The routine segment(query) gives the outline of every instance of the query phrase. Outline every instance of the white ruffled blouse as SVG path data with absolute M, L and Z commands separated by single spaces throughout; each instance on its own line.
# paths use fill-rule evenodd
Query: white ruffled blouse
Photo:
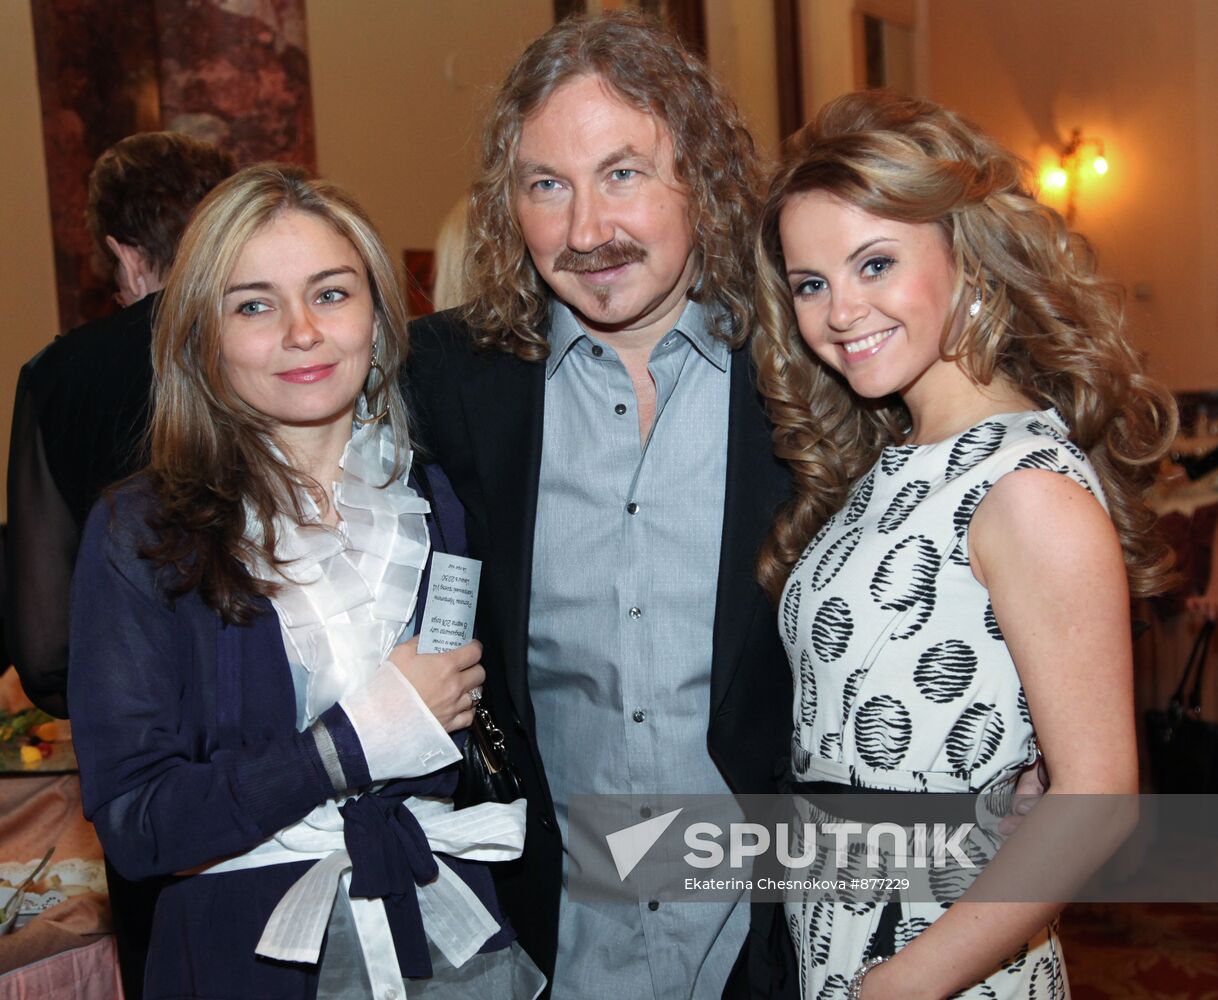
M 368 683 L 378 666 L 405 635 L 413 619 L 419 584 L 430 548 L 425 518 L 430 505 L 401 479 L 391 480 L 394 462 L 394 440 L 388 426 L 357 427 L 340 460 L 342 479 L 333 486 L 338 525 L 324 525 L 317 502 L 305 496 L 302 506 L 313 518 L 302 525 L 285 513 L 276 518 L 276 554 L 285 562 L 278 567 L 258 565 L 252 571 L 261 579 L 281 584 L 271 601 L 279 617 L 297 696 L 297 728 L 303 731 L 328 708 Z
M 393 648 L 412 633 L 417 593 L 430 546 L 425 518 L 430 505 L 394 473 L 394 439 L 388 426 L 356 427 L 340 461 L 342 477 L 332 490 L 339 522 L 333 526 L 323 524 L 318 504 L 306 497 L 302 506 L 311 517 L 302 525 L 285 513 L 276 517 L 276 554 L 286 562 L 274 568 L 263 562 L 250 568 L 256 577 L 280 585 L 271 602 L 277 614 L 294 682 L 297 727 L 302 732 L 339 701 L 358 736 L 372 781 L 423 776 L 461 758 L 454 742 L 401 672 L 385 659 Z M 214 873 L 308 859 L 318 862 L 290 891 L 271 916 L 257 950 L 260 955 L 291 961 L 317 962 L 336 891 L 348 887 L 351 862 L 344 849 L 341 805 L 348 795 L 330 799 L 245 854 L 210 867 Z M 519 857 L 524 835 L 524 799 L 507 806 L 490 802 L 454 813 L 451 802 L 409 799 L 405 804 L 421 823 L 433 850 L 473 860 L 496 861 Z M 428 939 L 454 968 L 462 967 L 500 926 L 473 893 L 442 861 L 436 882 L 418 888 Z M 360 954 L 377 996 L 400 995 L 404 987 L 381 900 L 349 899 L 360 943 L 341 942 L 350 955 Z M 250 537 L 257 537 L 256 522 L 250 518 Z M 516 961 L 515 953 L 504 952 L 503 962 Z M 332 936 L 330 952 L 340 946 Z

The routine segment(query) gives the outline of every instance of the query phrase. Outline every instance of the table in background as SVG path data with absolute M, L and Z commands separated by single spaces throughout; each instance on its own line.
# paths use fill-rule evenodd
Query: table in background
M 110 933 L 109 903 L 104 894 L 93 892 L 73 897 L 35 917 L 29 923 L 0 938 L 0 1000 L 115 1000 L 122 997 L 114 938 Z M 52 757 L 27 767 L 10 753 L 0 754 L 0 862 L 26 862 L 41 857 L 49 845 L 57 845 L 52 864 L 69 859 L 101 860 L 102 851 L 92 826 L 83 818 L 79 780 L 70 743 L 57 744 Z

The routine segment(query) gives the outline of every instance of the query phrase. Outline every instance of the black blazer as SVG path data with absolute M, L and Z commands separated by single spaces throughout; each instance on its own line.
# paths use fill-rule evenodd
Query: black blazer
M 528 797 L 528 824 L 523 858 L 495 867 L 501 901 L 527 951 L 550 978 L 554 968 L 561 874 L 561 843 L 538 749 L 527 675 L 528 631 L 534 532 L 541 456 L 545 363 L 523 361 L 503 351 L 474 351 L 467 328 L 450 311 L 418 320 L 411 325 L 411 359 L 404 387 L 422 449 L 444 469 L 466 511 L 469 549 L 483 564 L 477 624 L 487 674 L 486 697 L 506 735 L 509 755 L 522 771 Z M 754 560 L 774 512 L 790 493 L 790 474 L 773 456 L 769 428 L 756 393 L 747 348 L 735 352 L 731 373 L 728 452 L 707 733 L 708 750 L 733 791 L 741 793 L 771 793 L 790 752 L 792 684 L 773 609 L 755 581 Z M 753 932 L 770 936 L 775 908 L 755 909 Z
M 158 295 L 153 294 L 109 317 L 79 327 L 54 340 L 22 368 L 15 397 L 8 470 L 7 628 L 10 651 L 27 694 L 41 709 L 66 717 L 68 593 L 80 534 L 92 505 L 104 489 L 144 465 L 142 443 L 148 420 L 152 372 L 150 354 L 153 314 Z

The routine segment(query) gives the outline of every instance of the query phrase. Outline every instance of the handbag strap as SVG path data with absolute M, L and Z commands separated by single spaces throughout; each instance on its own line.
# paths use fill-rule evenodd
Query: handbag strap
M 1205 620 L 1195 639 L 1180 680 L 1170 702 L 1174 706 L 1183 706 L 1185 691 L 1189 684 L 1190 674 L 1194 675 L 1187 708 L 1196 713 L 1200 710 L 1201 692 L 1207 658 L 1211 641 L 1215 628 L 1215 621 Z

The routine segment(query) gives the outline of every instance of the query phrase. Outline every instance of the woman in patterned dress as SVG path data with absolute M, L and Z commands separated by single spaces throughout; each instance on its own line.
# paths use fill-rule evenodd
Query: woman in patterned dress
M 1043 752 L 1053 783 L 1048 794 L 1137 792 L 1128 596 L 1160 589 L 1167 575 L 1167 556 L 1146 534 L 1151 518 L 1139 499 L 1176 426 L 1171 397 L 1147 378 L 1122 332 L 1118 295 L 1095 275 L 1086 243 L 1032 196 L 1022 163 L 979 130 L 935 104 L 868 91 L 837 99 L 794 141 L 770 191 L 757 241 L 761 328 L 754 351 L 779 453 L 793 468 L 797 495 L 777 519 L 759 562 L 761 582 L 780 603 L 780 623 L 796 682 L 792 768 L 795 787 L 986 793 L 1004 789 Z M 960 902 L 824 903 L 789 899 L 786 908 L 806 997 L 1065 997 L 1069 994 L 1053 928 L 1060 902 L 975 902 L 966 895 Z M 884 936 L 895 954 L 881 965 L 867 960 Z M 1129 825 L 1126 817 L 1100 851 L 1116 848 Z

